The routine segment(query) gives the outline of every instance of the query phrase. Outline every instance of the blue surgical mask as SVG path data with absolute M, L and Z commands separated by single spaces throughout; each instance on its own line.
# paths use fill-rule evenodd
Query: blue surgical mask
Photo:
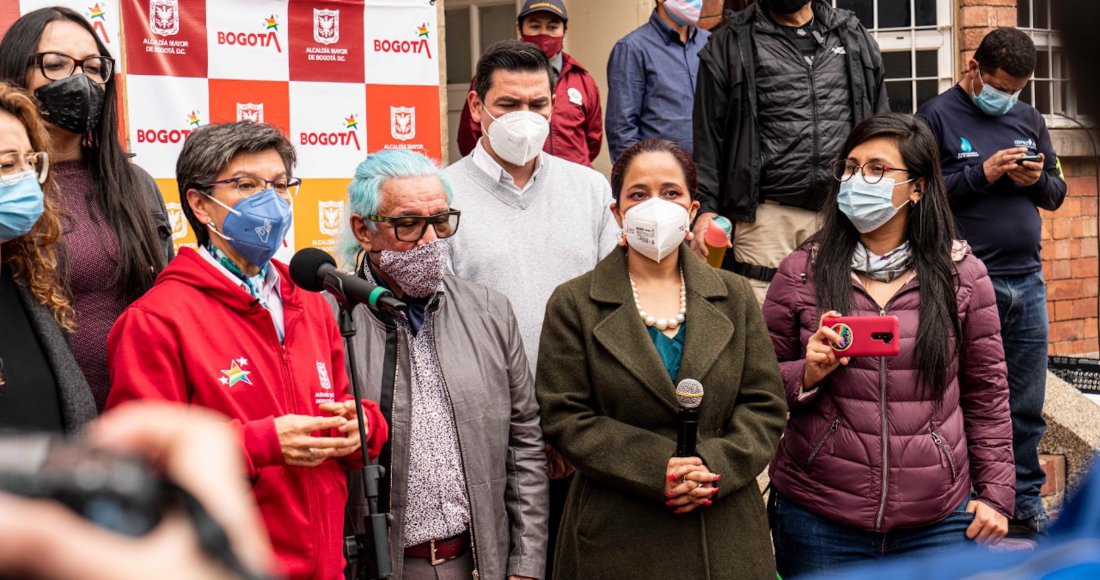
M 1021 92 L 1009 93 L 1000 90 L 993 87 L 988 84 L 984 84 L 980 94 L 973 97 L 974 102 L 977 107 L 987 115 L 992 116 L 1002 116 L 1008 113 L 1016 103 Z
M 292 224 L 292 212 L 290 203 L 279 195 L 274 189 L 270 188 L 264 191 L 243 199 L 232 208 L 208 195 L 210 199 L 228 211 L 222 225 L 222 231 L 218 231 L 212 223 L 208 224 L 209 229 L 228 242 L 233 249 L 255 266 L 264 267 L 278 251 Z
M 877 229 L 894 217 L 903 205 L 895 207 L 892 203 L 893 190 L 895 186 L 912 181 L 912 179 L 897 183 L 893 178 L 884 177 L 877 183 L 872 184 L 867 182 L 861 173 L 857 173 L 847 181 L 841 183 L 838 194 L 838 203 L 840 211 L 846 215 L 854 227 L 862 234 L 867 234 Z
M 0 183 L 0 243 L 19 238 L 29 233 L 44 211 L 44 196 L 38 180 L 38 174 L 33 171 L 27 171 L 6 179 L 4 183 Z

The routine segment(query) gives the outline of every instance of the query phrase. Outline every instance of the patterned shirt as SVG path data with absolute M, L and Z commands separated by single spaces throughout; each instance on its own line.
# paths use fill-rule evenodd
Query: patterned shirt
M 470 509 L 457 432 L 452 407 L 435 346 L 434 331 L 434 313 L 437 303 L 430 305 L 427 318 L 415 337 L 411 334 L 407 319 L 397 316 L 398 323 L 409 338 L 410 360 L 412 370 L 410 452 L 406 505 L 405 547 L 413 546 L 433 539 L 438 540 L 458 535 L 466 530 L 470 521 Z

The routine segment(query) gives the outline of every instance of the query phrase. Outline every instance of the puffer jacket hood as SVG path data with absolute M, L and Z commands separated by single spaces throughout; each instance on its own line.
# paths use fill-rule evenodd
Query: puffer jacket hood
M 849 316 L 893 315 L 899 317 L 901 354 L 892 358 L 852 358 L 848 366 L 838 368 L 813 390 L 803 394 L 801 387 L 806 343 L 818 326 L 820 316 L 814 297 L 810 246 L 804 246 L 782 262 L 764 305 L 764 314 L 780 365 L 792 413 L 769 472 L 774 486 L 792 502 L 839 523 L 871 531 L 886 532 L 896 528 L 930 524 L 948 516 L 975 488 L 978 498 L 1006 516 L 1013 514 L 1015 481 L 1006 373 L 995 295 L 984 265 L 965 246 L 955 245 L 958 316 L 962 332 L 958 356 L 948 369 L 951 379 L 941 402 L 937 403 L 918 382 L 915 349 L 920 304 L 919 277 L 913 276 L 881 310 L 854 278 Z

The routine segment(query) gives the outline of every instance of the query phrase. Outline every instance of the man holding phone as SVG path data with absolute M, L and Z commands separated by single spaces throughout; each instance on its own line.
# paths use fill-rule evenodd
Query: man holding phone
M 1048 330 L 1045 283 L 1042 277 L 1040 208 L 1053 211 L 1062 205 L 1067 189 L 1044 119 L 1034 107 L 1017 101 L 1035 68 L 1036 54 L 1033 42 L 1023 31 L 1002 27 L 986 35 L 968 65 L 968 70 L 957 86 L 925 103 L 916 114 L 927 122 L 938 140 L 943 172 L 957 226 L 975 253 L 986 265 L 995 289 L 1008 372 L 1016 475 L 1016 505 L 1010 533 L 1031 535 L 1044 532 L 1048 521 L 1038 493 L 1046 478 L 1039 464 L 1037 448 L 1046 426 L 1042 414 L 1046 379 Z

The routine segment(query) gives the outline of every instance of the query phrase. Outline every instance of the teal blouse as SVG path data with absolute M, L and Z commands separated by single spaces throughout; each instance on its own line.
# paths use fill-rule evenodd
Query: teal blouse
M 672 380 L 675 381 L 680 368 L 683 352 L 685 329 L 685 324 L 681 324 L 675 336 L 670 338 L 662 332 L 653 327 L 647 326 L 646 329 L 662 361 Z

